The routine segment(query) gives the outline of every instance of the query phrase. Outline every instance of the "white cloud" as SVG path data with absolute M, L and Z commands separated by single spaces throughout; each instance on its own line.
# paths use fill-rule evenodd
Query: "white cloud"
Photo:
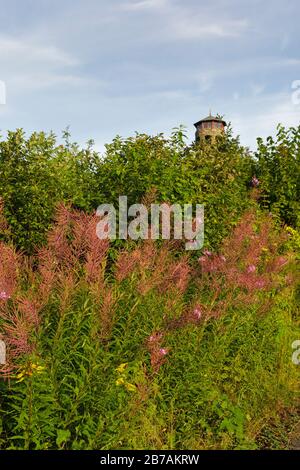
M 126 4 L 121 5 L 121 9 L 123 10 L 132 11 L 140 11 L 146 9 L 156 9 L 164 7 L 168 4 L 168 0 L 141 0 L 137 1 L 133 1 L 124 3 Z
M 198 72 L 195 77 L 198 89 L 201 93 L 203 93 L 211 89 L 213 85 L 213 78 L 214 80 L 213 74 L 212 74 L 208 71 L 201 71 L 198 75 Z
M 206 66 L 205 73 L 206 80 L 211 84 L 217 79 L 223 78 L 238 77 L 242 85 L 241 79 L 247 82 L 252 74 L 257 71 L 259 74 L 264 71 L 288 68 L 297 68 L 300 64 L 300 60 L 295 58 L 288 58 L 278 59 L 271 57 L 262 57 L 258 58 L 247 58 L 242 57 L 238 60 L 226 60 L 226 62 L 220 62 L 215 66 Z M 257 84 L 250 84 L 250 87 L 252 94 L 261 94 L 265 87 L 265 85 Z
M 250 87 L 252 95 L 253 96 L 255 97 L 262 94 L 265 88 L 265 86 L 261 84 L 253 83 L 255 84 L 250 84 Z
M 156 31 L 156 25 L 160 28 L 157 39 L 161 40 L 188 40 L 199 39 L 209 37 L 221 38 L 230 37 L 238 37 L 248 28 L 248 22 L 245 18 L 239 19 L 227 19 L 222 9 L 219 11 L 213 12 L 206 8 L 207 6 L 200 3 L 196 4 L 192 7 L 185 2 L 174 3 L 167 0 L 139 0 L 141 1 L 127 2 L 120 7 L 115 7 L 116 15 L 119 10 L 129 11 L 145 15 L 146 13 L 156 15 L 157 20 L 153 25 L 153 30 Z M 151 40 L 154 39 L 150 31 Z M 143 16 L 140 20 L 143 21 Z
M 25 38 L 0 37 L 0 51 L 1 61 L 5 63 L 8 61 L 16 61 L 33 63 L 31 62 L 47 63 L 52 65 L 67 66 L 71 66 L 78 65 L 78 61 L 73 57 L 54 46 L 43 46 Z
M 205 19 L 184 16 L 173 21 L 172 28 L 174 35 L 175 36 L 180 39 L 199 39 L 207 37 L 225 38 L 226 37 L 239 37 L 246 29 L 248 24 L 246 20 L 216 20 L 212 22 L 206 22 Z
M 22 74 L 17 76 L 13 76 L 9 81 L 9 87 L 15 90 L 19 93 L 26 91 L 36 90 L 36 91 L 41 89 L 55 87 L 80 88 L 87 89 L 92 86 L 101 88 L 105 86 L 105 84 L 99 80 L 69 74 L 53 73 L 42 73 L 38 72 L 34 74 Z
M 19 94 L 27 91 L 59 86 L 77 87 L 82 86 L 90 86 L 92 82 L 98 82 L 95 78 L 91 80 L 81 76 L 72 71 L 81 64 L 77 59 L 56 46 L 50 45 L 43 45 L 29 38 L 18 38 L 6 36 L 0 36 L 0 51 L 2 76 L 0 77 L 6 84 L 8 92 L 8 101 L 13 94 Z

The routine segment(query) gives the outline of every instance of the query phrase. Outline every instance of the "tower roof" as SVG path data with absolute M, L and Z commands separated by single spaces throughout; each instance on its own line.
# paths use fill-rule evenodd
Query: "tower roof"
M 222 122 L 225 127 L 228 124 L 223 119 L 216 116 L 212 116 L 211 114 L 205 118 L 198 121 L 193 125 L 196 127 L 201 123 L 204 122 L 213 122 L 211 121 L 218 122 Z

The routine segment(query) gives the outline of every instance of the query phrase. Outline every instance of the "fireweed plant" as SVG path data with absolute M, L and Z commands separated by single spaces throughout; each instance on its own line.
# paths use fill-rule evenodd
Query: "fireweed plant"
M 197 258 L 181 249 L 179 241 L 165 241 L 159 244 L 151 240 L 130 243 L 111 258 L 109 241 L 97 239 L 96 230 L 97 217 L 61 205 L 56 214 L 55 223 L 49 233 L 47 245 L 30 257 L 19 252 L 8 242 L 0 241 L 0 339 L 5 342 L 7 362 L 1 366 L 0 427 L 0 449 L 113 449 L 258 448 L 257 437 L 267 422 L 284 407 L 295 403 L 300 369 L 291 363 L 291 344 L 299 335 L 295 294 L 296 279 L 295 248 L 292 233 L 276 226 L 269 214 L 262 213 L 255 207 L 246 212 L 217 252 L 202 250 Z M 9 230 L 1 214 L 2 230 Z

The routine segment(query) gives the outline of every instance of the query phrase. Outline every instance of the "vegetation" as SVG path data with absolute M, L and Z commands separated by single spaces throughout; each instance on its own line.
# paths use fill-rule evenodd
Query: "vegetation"
M 103 158 L 94 152 L 91 143 L 83 151 L 65 135 L 65 145 L 57 145 L 54 135 L 34 134 L 27 140 L 22 131 L 11 132 L 0 144 L 0 193 L 3 202 L 0 213 L 0 337 L 7 347 L 7 362 L 2 367 L 0 385 L 0 449 L 254 449 L 289 445 L 286 438 L 279 442 L 269 436 L 274 422 L 288 410 L 294 417 L 299 411 L 299 366 L 292 363 L 292 342 L 300 338 L 298 265 L 300 244 L 299 225 L 299 129 L 279 129 L 276 143 L 270 138 L 264 143 L 260 140 L 254 157 L 229 133 L 215 145 L 186 145 L 183 128 L 178 128 L 171 137 L 139 135 L 125 140 L 118 137 L 109 145 Z M 205 246 L 201 252 L 187 254 L 181 241 L 108 242 L 97 238 L 95 209 L 101 202 L 115 203 L 121 194 L 127 195 L 130 203 L 151 199 L 173 203 L 205 203 Z M 273 178 L 281 188 L 275 192 Z
M 298 227 L 300 226 L 300 172 L 299 167 L 300 163 L 300 136 L 299 127 L 287 129 L 279 125 L 277 131 L 276 141 L 270 136 L 265 144 L 262 139 L 258 139 L 257 163 L 257 173 L 261 181 L 261 187 L 263 191 L 265 205 L 276 215 L 287 224 Z

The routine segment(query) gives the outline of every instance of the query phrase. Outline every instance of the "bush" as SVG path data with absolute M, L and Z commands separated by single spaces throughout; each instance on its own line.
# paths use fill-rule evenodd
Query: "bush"
M 217 247 L 223 238 L 232 228 L 241 214 L 250 204 L 248 196 L 248 189 L 252 174 L 252 161 L 248 154 L 230 134 L 219 141 L 217 146 L 195 144 L 186 148 L 183 132 L 179 129 L 174 131 L 170 139 L 166 140 L 162 134 L 152 137 L 143 134 L 124 140 L 118 137 L 107 147 L 107 152 L 98 173 L 100 199 L 116 205 L 119 195 L 128 195 L 128 205 L 138 202 L 155 187 L 156 193 L 156 202 L 205 204 L 205 235 L 207 246 Z
M 54 134 L 34 133 L 27 140 L 22 129 L 15 132 L 9 132 L 7 140 L 0 142 L 0 197 L 5 201 L 5 215 L 12 229 L 11 236 L 17 247 L 31 254 L 37 247 L 44 243 L 46 234 L 52 222 L 56 205 L 60 202 L 71 203 L 76 207 L 87 210 L 91 209 L 95 204 L 96 193 L 94 179 L 94 167 L 97 163 L 95 155 L 89 146 L 86 150 L 81 150 L 75 145 L 57 145 Z
M 262 191 L 262 206 L 267 207 L 285 223 L 295 228 L 300 227 L 300 124 L 298 127 L 286 129 L 280 124 L 277 129 L 276 141 L 270 136 L 264 143 L 262 139 L 258 139 L 258 149 L 256 154 L 257 160 L 257 172 L 260 182 L 260 187 Z

